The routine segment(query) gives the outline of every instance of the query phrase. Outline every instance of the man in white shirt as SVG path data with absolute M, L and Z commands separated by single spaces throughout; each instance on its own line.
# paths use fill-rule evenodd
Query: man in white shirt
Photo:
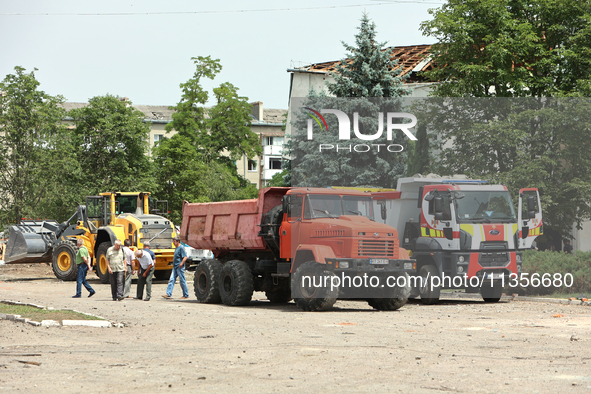
M 133 265 L 134 255 L 133 250 L 130 249 L 131 243 L 128 238 L 124 240 L 124 245 L 123 249 L 125 253 L 125 257 L 127 268 L 125 279 L 125 283 L 124 287 L 123 298 L 130 298 L 130 292 L 132 280 L 132 276 L 136 273 Z
M 135 260 L 139 262 L 139 267 L 137 289 L 137 299 L 142 299 L 143 295 L 144 283 L 146 286 L 146 297 L 143 301 L 150 301 L 151 297 L 151 288 L 154 270 L 154 262 L 152 258 L 148 252 L 144 250 L 138 249 L 135 253 Z

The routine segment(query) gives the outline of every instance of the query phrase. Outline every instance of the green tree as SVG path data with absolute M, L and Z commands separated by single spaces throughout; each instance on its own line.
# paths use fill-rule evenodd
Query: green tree
M 132 107 L 130 102 L 108 94 L 91 98 L 87 106 L 69 111 L 68 115 L 72 118 L 75 125 L 74 134 L 77 148 L 76 155 L 82 171 L 79 188 L 85 188 L 87 193 L 92 194 L 108 191 L 149 191 L 155 186 L 151 178 L 151 168 L 149 159 L 147 155 L 150 126 L 144 122 L 144 114 Z
M 203 78 L 214 79 L 222 67 L 218 60 L 208 56 L 192 58 L 196 68 L 193 77 L 180 85 L 182 91 L 181 100 L 173 109 L 172 121 L 165 126 L 168 132 L 177 131 L 172 137 L 163 139 L 153 150 L 156 179 L 159 197 L 169 200 L 172 221 L 180 224 L 183 201 L 196 202 L 218 201 L 253 198 L 258 195 L 257 189 L 238 174 L 234 161 L 243 154 L 250 158 L 263 153 L 258 136 L 250 130 L 250 117 L 251 109 L 246 97 L 238 96 L 238 88 L 227 82 L 222 84 L 213 90 L 216 103 L 211 109 L 204 108 L 210 95 L 202 86 Z
M 440 8 L 429 10 L 434 19 L 421 23 L 423 34 L 438 39 L 431 49 L 436 65 L 426 76 L 441 83 L 434 86 L 433 94 L 440 97 L 537 97 L 578 94 L 582 91 L 588 94 L 591 83 L 591 5 L 590 1 L 568 0 L 557 1 L 545 0 L 450 0 Z
M 203 78 L 213 79 L 220 72 L 222 67 L 218 59 L 213 59 L 209 56 L 205 57 L 192 58 L 196 68 L 193 77 L 186 82 L 180 85 L 182 92 L 181 101 L 175 106 L 170 108 L 175 110 L 171 122 L 166 125 L 167 132 L 174 130 L 179 134 L 187 137 L 194 146 L 197 153 L 202 154 L 206 161 L 218 159 L 229 156 L 233 160 L 245 153 L 249 159 L 261 153 L 262 149 L 257 135 L 250 130 L 250 118 L 251 108 L 246 98 L 238 95 L 238 89 L 230 83 L 223 83 L 214 90 L 217 105 L 206 111 L 204 106 L 209 98 L 208 92 L 202 88 L 201 82 Z
M 361 24 L 358 28 L 359 32 L 355 37 L 356 46 L 352 46 L 342 42 L 347 52 L 346 57 L 337 64 L 334 75 L 335 83 L 327 82 L 328 91 L 338 97 L 398 97 L 408 94 L 408 90 L 403 85 L 403 79 L 400 75 L 402 70 L 397 65 L 398 61 L 391 58 L 391 49 L 385 48 L 386 42 L 376 42 L 376 24 L 369 19 L 368 14 L 364 13 L 361 19 Z
M 417 127 L 416 141 L 409 141 L 408 146 L 408 157 L 406 173 L 409 176 L 420 173 L 421 174 L 427 174 L 430 170 L 430 144 L 425 123 L 421 123 L 421 125 Z
M 540 98 L 545 97 L 585 96 L 591 94 L 591 2 L 568 0 L 558 2 L 547 0 L 450 0 L 440 8 L 430 11 L 434 18 L 421 24 L 423 33 L 439 40 L 431 49 L 436 67 L 425 76 L 442 83 L 434 85 L 432 95 L 436 97 L 521 97 L 518 101 L 493 99 L 482 101 L 472 99 L 429 101 L 424 118 L 429 124 L 429 131 L 440 136 L 437 172 L 444 174 L 461 173 L 507 184 L 515 197 L 520 187 L 540 187 L 546 224 L 564 236 L 569 235 L 573 222 L 579 224 L 590 217 L 591 166 L 589 166 L 587 141 L 590 136 L 582 115 L 587 104 L 584 100 L 576 102 L 551 100 L 527 101 L 526 97 Z M 576 118 L 565 118 L 566 113 Z
M 7 75 L 0 85 L 0 178 L 0 220 L 4 223 L 19 222 L 22 217 L 47 218 L 47 214 L 57 214 L 57 211 L 45 212 L 42 207 L 53 206 L 56 199 L 68 199 L 68 191 L 63 189 L 63 180 L 77 168 L 69 156 L 72 146 L 71 136 L 62 121 L 65 113 L 61 105 L 64 99 L 60 96 L 52 96 L 39 89 L 39 82 L 35 79 L 34 71 L 27 73 L 23 67 L 15 67 L 15 73 Z
M 397 67 L 397 62 L 391 59 L 391 50 L 384 48 L 385 43 L 376 42 L 376 26 L 364 12 L 356 37 L 356 47 L 342 43 L 347 51 L 346 57 L 337 66 L 334 75 L 335 83 L 327 83 L 328 91 L 338 97 L 329 97 L 311 91 L 304 102 L 292 101 L 291 112 L 292 117 L 291 176 L 293 186 L 317 186 L 322 187 L 331 185 L 392 187 L 403 173 L 406 159 L 406 152 L 388 152 L 385 147 L 395 143 L 405 148 L 408 139 L 401 133 L 395 134 L 393 140 L 387 140 L 385 131 L 380 139 L 370 141 L 374 148 L 369 152 L 319 151 L 319 144 L 333 145 L 339 142 L 335 138 L 335 132 L 339 127 L 334 116 L 325 116 L 328 128 L 320 126 L 314 133 L 313 142 L 307 139 L 306 128 L 310 109 L 318 111 L 324 108 L 338 109 L 348 114 L 353 120 L 353 113 L 359 114 L 358 123 L 360 134 L 371 135 L 380 130 L 379 115 L 389 112 L 399 112 L 402 104 L 399 98 L 408 93 L 400 76 L 401 69 Z M 367 140 L 352 137 L 346 145 L 368 144 Z M 382 147 L 379 151 L 377 145 Z

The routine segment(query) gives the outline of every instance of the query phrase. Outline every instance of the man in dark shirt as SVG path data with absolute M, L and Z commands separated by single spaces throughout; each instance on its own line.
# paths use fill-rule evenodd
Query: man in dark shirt
M 570 244 L 570 240 L 568 239 L 564 239 L 563 241 L 564 247 L 563 245 L 563 250 L 565 254 L 572 254 L 573 248 L 574 247 Z

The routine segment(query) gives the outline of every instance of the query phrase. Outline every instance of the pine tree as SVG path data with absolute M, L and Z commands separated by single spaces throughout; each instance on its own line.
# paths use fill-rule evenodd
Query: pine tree
M 376 42 L 376 24 L 369 19 L 368 14 L 364 13 L 362 17 L 359 32 L 355 37 L 356 47 L 341 42 L 347 51 L 346 58 L 336 65 L 336 71 L 334 75 L 335 83 L 327 83 L 328 91 L 338 97 L 400 97 L 410 92 L 402 86 L 401 68 L 397 68 L 397 60 L 391 60 L 391 49 L 382 49 L 387 42 L 380 43 Z

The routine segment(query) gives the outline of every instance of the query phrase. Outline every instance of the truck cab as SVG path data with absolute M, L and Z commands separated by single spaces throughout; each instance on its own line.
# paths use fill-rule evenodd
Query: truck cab
M 411 251 L 412 257 L 416 259 L 420 277 L 441 278 L 434 281 L 440 284 L 437 288 L 417 286 L 411 295 L 420 295 L 424 303 L 435 303 L 439 299 L 440 289 L 465 289 L 470 292 L 481 292 L 485 301 L 495 302 L 500 299 L 503 283 L 508 283 L 510 276 L 521 274 L 522 250 L 531 248 L 534 238 L 543 233 L 542 213 L 537 189 L 520 189 L 519 204 L 516 210 L 508 190 L 504 185 L 489 185 L 479 180 L 456 179 L 444 180 L 437 178 L 401 178 L 396 193 L 374 193 L 376 197 L 381 196 L 388 207 L 386 222 L 400 229 L 402 246 Z

